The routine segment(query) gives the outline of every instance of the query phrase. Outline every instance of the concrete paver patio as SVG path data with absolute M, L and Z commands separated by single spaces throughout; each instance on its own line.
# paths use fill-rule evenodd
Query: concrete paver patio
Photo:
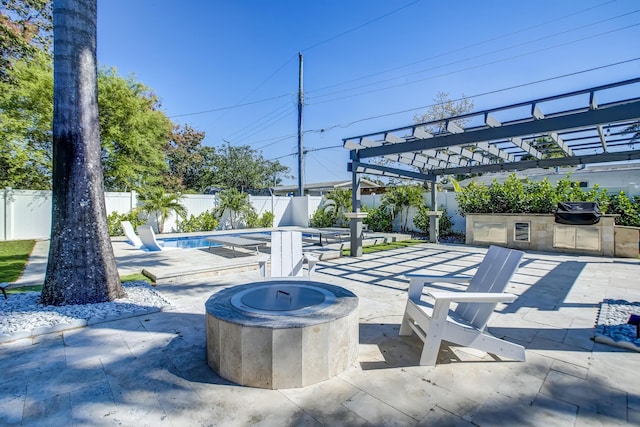
M 487 426 L 542 425 L 557 426 L 640 425 L 640 377 L 637 353 L 593 342 L 599 303 L 606 298 L 640 301 L 640 261 L 632 260 L 529 252 L 507 291 L 520 295 L 514 303 L 499 306 L 489 324 L 492 333 L 526 346 L 527 362 L 501 361 L 478 351 L 444 345 L 436 367 L 418 366 L 421 341 L 415 337 L 398 337 L 408 283 L 402 273 L 427 268 L 436 273 L 472 273 L 487 249 L 467 246 L 423 244 L 404 249 L 320 262 L 317 267 L 317 279 L 345 287 L 360 297 L 360 343 L 358 360 L 343 373 L 327 381 L 301 389 L 267 390 L 238 386 L 219 377 L 206 365 L 204 301 L 222 288 L 258 279 L 258 270 L 158 286 L 158 290 L 175 303 L 173 310 L 0 344 L 0 425 L 222 425 L 229 426 L 262 425 L 419 425 Z M 161 261 L 167 265 L 189 262 L 165 253 Z M 135 268 L 160 258 L 140 256 Z M 192 259 L 209 255 L 194 250 Z

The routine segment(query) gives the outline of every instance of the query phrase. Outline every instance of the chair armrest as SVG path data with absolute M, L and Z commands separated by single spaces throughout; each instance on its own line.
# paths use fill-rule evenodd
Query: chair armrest
M 447 275 L 437 276 L 422 274 L 418 271 L 413 273 L 405 273 L 405 277 L 409 278 L 410 282 L 409 286 L 408 295 L 409 299 L 418 301 L 422 295 L 423 286 L 427 283 L 469 283 L 473 277 L 469 276 Z
M 266 277 L 266 263 L 270 260 L 270 256 L 268 255 L 260 255 L 258 259 L 260 273 L 261 277 Z
M 308 276 L 310 276 L 315 270 L 315 266 L 316 264 L 319 260 L 315 256 L 308 254 L 303 253 L 303 257 L 308 263 L 309 268 L 308 271 Z
M 443 276 L 425 274 L 418 272 L 412 273 L 404 273 L 405 277 L 412 279 L 419 280 L 423 283 L 433 283 L 437 282 L 450 283 L 469 283 L 473 276 L 454 275 L 441 275 Z
M 447 300 L 453 302 L 468 302 L 489 303 L 510 302 L 514 301 L 517 297 L 516 295 L 508 293 L 495 293 L 473 292 L 458 292 L 436 291 L 432 291 L 427 293 L 437 301 L 442 300 Z

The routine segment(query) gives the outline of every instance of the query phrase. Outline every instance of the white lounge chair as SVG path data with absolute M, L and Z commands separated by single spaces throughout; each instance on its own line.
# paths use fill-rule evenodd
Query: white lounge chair
M 491 246 L 473 277 L 453 276 L 432 276 L 417 272 L 404 275 L 410 279 L 407 303 L 399 335 L 410 335 L 414 331 L 424 343 L 419 365 L 435 365 L 442 340 L 463 346 L 472 347 L 493 354 L 521 361 L 525 361 L 525 352 L 522 346 L 495 337 L 486 331 L 487 323 L 497 304 L 501 302 L 510 302 L 516 299 L 516 295 L 503 292 L 518 267 L 524 252 L 494 246 Z M 438 291 L 433 290 L 426 293 L 434 299 L 433 305 L 422 298 L 424 284 L 437 282 L 460 283 L 470 283 L 465 292 Z M 459 303 L 454 311 L 449 311 L 452 302 Z
M 128 221 L 121 221 L 121 226 L 125 234 L 125 235 L 132 244 L 134 247 L 139 248 L 144 245 L 143 244 L 139 237 L 136 234 L 131 223 Z
M 151 251 L 161 251 L 162 249 L 161 245 L 156 239 L 155 235 L 151 226 L 147 225 L 142 225 L 137 227 L 137 231 L 141 241 L 145 248 Z
M 266 263 L 271 259 L 271 277 L 280 277 L 303 276 L 303 263 L 307 260 L 308 266 L 308 270 L 307 275 L 309 278 L 314 271 L 318 259 L 308 254 L 304 254 L 302 250 L 302 233 L 298 231 L 275 231 L 271 233 L 271 256 L 259 260 L 261 277 L 266 277 Z

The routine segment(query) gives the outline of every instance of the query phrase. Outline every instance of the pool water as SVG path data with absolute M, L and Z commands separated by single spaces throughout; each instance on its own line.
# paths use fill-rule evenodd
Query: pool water
M 204 248 L 213 247 L 220 247 L 220 244 L 209 242 L 205 240 L 207 237 L 222 236 L 219 234 L 217 235 L 212 235 L 194 236 L 170 238 L 157 238 L 158 242 L 164 247 L 170 247 L 182 249 Z M 242 234 L 229 234 L 224 236 L 242 237 Z M 271 233 L 255 233 L 253 234 L 263 234 L 268 237 Z

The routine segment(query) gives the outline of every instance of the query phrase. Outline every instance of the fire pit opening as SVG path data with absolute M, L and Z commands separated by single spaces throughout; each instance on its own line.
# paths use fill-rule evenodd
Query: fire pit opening
M 300 315 L 321 309 L 331 304 L 335 301 L 335 295 L 327 289 L 311 285 L 301 284 L 292 284 L 284 282 L 280 283 L 276 282 L 249 288 L 235 294 L 231 299 L 231 304 L 235 307 L 242 310 L 255 313 L 272 314 L 276 312 L 281 315 L 288 314 L 295 314 Z

